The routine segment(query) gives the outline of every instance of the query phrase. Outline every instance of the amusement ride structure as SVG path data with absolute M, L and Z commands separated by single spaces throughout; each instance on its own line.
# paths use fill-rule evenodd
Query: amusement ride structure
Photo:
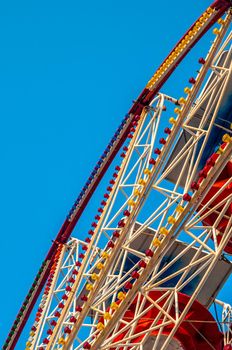
M 230 31 L 232 2 L 228 0 L 216 0 L 196 21 L 178 43 L 160 66 L 125 117 L 93 170 L 53 243 L 18 313 L 3 347 L 4 350 L 14 349 L 28 319 L 35 307 L 37 312 L 25 345 L 26 350 L 78 349 L 105 350 L 212 350 L 232 350 L 232 307 L 216 298 L 231 273 L 232 230 L 232 35 Z M 213 27 L 214 36 L 206 56 L 199 59 L 200 68 L 197 75 L 190 78 L 188 86 L 184 88 L 184 98 L 169 97 L 160 90 L 191 49 Z M 106 172 L 112 175 L 84 240 L 70 236 L 84 210 Z M 214 302 L 222 309 L 221 317 L 214 318 L 209 309 Z

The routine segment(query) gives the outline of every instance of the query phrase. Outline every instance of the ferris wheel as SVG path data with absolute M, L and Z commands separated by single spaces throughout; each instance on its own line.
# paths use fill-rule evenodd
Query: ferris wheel
M 33 309 L 37 311 L 25 346 L 25 350 L 79 350 L 83 349 L 100 350 L 232 350 L 232 307 L 216 297 L 231 274 L 232 234 L 232 76 L 232 61 L 231 2 L 227 0 L 216 0 L 198 19 L 177 44 L 152 77 L 123 120 L 95 167 L 69 213 L 42 265 L 21 307 L 2 349 L 13 350 Z M 200 68 L 196 77 L 191 77 L 181 97 L 167 95 L 160 90 L 191 49 L 213 26 L 214 40 L 210 43 L 207 55 L 199 59 Z M 84 210 L 106 172 L 111 177 L 83 240 L 72 234 Z M 209 309 L 214 302 L 222 309 L 222 320 L 215 319 Z

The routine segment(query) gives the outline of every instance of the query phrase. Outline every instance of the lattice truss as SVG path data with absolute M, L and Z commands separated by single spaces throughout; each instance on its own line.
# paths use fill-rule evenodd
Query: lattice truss
M 221 196 L 232 181 L 226 181 L 222 188 L 205 203 L 204 198 L 230 159 L 232 150 L 230 125 L 218 117 L 218 112 L 232 72 L 231 32 L 222 44 L 222 36 L 216 38 L 192 88 L 184 89 L 188 97 L 179 99 L 173 98 L 160 93 L 144 111 L 134 126 L 133 134 L 121 154 L 122 162 L 111 182 L 108 197 L 104 199 L 93 226 L 86 240 L 71 238 L 61 251 L 58 261 L 55 275 L 40 322 L 36 323 L 36 332 L 31 339 L 32 349 L 89 349 L 147 349 L 148 337 L 155 334 L 152 345 L 153 349 L 165 349 L 172 344 L 174 349 L 181 349 L 181 344 L 173 340 L 174 335 L 194 301 L 198 297 L 213 271 L 231 237 L 232 231 L 232 218 L 226 214 L 231 201 L 231 195 Z M 202 162 L 209 146 L 209 139 L 215 127 L 219 133 L 223 130 L 224 137 L 217 149 L 214 162 L 208 162 L 207 173 L 204 169 L 205 162 L 213 154 L 208 154 L 203 164 Z M 177 241 L 182 247 L 173 260 L 169 261 L 165 260 L 166 254 Z M 185 306 L 179 303 L 179 293 L 183 293 L 190 285 L 195 285 Z M 218 218 L 210 225 L 203 225 L 204 218 L 214 213 Z M 169 334 L 163 339 L 164 327 L 170 327 Z M 222 220 L 227 220 L 222 233 L 219 228 Z M 140 327 L 141 320 L 148 323 L 146 328 Z M 155 310 L 152 319 L 148 319 L 149 311 Z M 165 128 L 166 138 L 159 138 Z M 133 312 L 128 312 L 129 305 L 133 305 Z M 183 266 L 182 259 L 187 259 L 188 263 Z M 43 344 L 44 338 L 48 339 L 48 345 Z M 180 147 L 181 137 L 186 141 Z M 200 90 L 202 83 L 206 83 L 204 89 Z M 172 117 L 173 107 L 177 117 Z M 171 127 L 164 127 L 170 122 Z
M 218 306 L 222 308 L 221 321 L 221 323 L 224 336 L 224 344 L 227 345 L 231 345 L 232 343 L 232 306 L 229 304 L 216 299 L 215 302 L 215 304 L 220 305 Z
M 224 341 L 226 345 L 227 344 L 232 344 L 232 309 L 231 305 L 227 304 L 224 304 L 223 307 L 222 319 L 223 329 L 225 337 Z

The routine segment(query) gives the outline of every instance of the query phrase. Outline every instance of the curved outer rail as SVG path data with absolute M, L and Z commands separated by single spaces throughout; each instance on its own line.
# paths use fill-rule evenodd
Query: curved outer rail
M 137 99 L 134 103 L 119 127 L 90 176 L 87 182 L 53 242 L 51 247 L 21 307 L 2 349 L 13 350 L 31 313 L 32 310 L 45 284 L 52 265 L 55 253 L 59 244 L 67 242 L 75 226 L 92 196 L 93 193 L 97 187 L 128 135 L 133 121 L 136 116 L 141 114 L 144 108 L 150 104 L 157 93 L 184 58 L 200 39 L 231 6 L 231 0 L 216 0 L 198 19 L 190 28 L 181 39 L 163 62 Z

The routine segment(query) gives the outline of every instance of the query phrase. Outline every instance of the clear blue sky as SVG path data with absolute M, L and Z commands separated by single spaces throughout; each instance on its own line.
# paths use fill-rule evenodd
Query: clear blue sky
M 0 113 L 1 117 L 0 140 L 1 166 L 0 180 L 1 245 L 0 263 L 1 269 L 1 279 L 0 298 L 1 302 L 0 323 L 0 343 L 1 345 L 41 262 L 88 175 L 123 116 L 130 108 L 132 100 L 136 98 L 161 61 L 184 32 L 210 3 L 208 0 L 196 1 L 119 0 L 81 1 L 27 1 L 2 1 L 0 5 Z M 169 93 L 179 96 L 189 77 L 194 74 L 197 68 L 197 58 L 206 52 L 206 39 L 192 57 L 192 65 L 187 61 L 174 80 L 166 87 Z

